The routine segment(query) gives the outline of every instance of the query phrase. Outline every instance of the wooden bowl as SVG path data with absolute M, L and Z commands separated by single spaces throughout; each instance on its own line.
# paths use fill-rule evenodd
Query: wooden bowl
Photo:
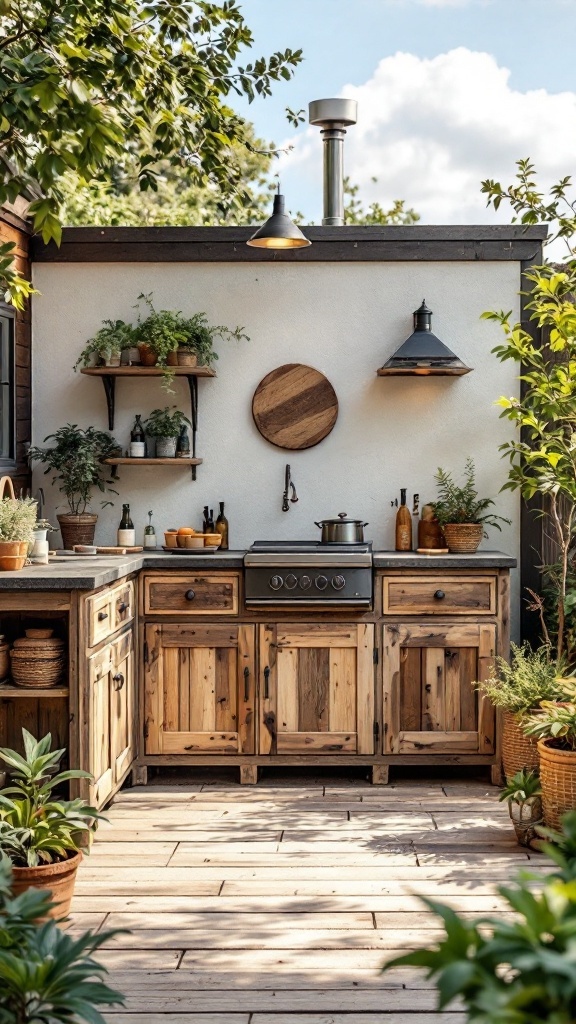
M 175 548 L 178 546 L 177 533 L 174 531 L 170 531 L 164 533 L 165 539 L 165 545 L 171 548 Z
M 25 630 L 25 634 L 26 638 L 31 639 L 48 639 L 53 638 L 54 630 L 49 628 L 29 628 Z
M 203 535 L 204 537 L 204 546 L 219 546 L 221 542 L 222 538 L 219 533 L 207 533 Z

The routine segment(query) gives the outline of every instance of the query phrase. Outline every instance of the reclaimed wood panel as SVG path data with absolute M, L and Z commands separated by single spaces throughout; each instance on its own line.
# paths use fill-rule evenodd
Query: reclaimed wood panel
M 326 648 L 304 648 L 298 652 L 298 732 L 327 732 L 329 727 L 330 691 L 330 650 Z
M 415 576 L 383 577 L 383 604 L 384 614 L 428 614 L 432 615 L 455 614 L 494 615 L 496 611 L 496 576 L 464 576 L 452 577 L 446 573 L 430 574 L 422 573 Z M 436 598 L 435 593 L 443 593 L 443 598 Z
M 303 364 L 291 363 L 282 365 L 269 373 L 260 381 L 253 396 L 252 407 L 253 418 L 259 432 L 266 440 L 280 448 L 292 450 L 302 450 L 315 446 L 329 434 L 335 425 L 338 414 L 338 400 L 333 387 L 322 372 Z
M 422 657 L 420 648 L 404 648 L 400 655 L 400 667 L 401 679 L 400 683 L 402 696 L 399 725 L 402 730 L 416 730 L 420 728 L 422 719 Z
M 278 753 L 296 753 L 309 752 L 317 754 L 352 753 L 357 753 L 357 736 L 355 732 L 351 733 L 321 732 L 315 734 L 308 732 L 282 732 L 278 733 L 277 745 Z
M 460 669 L 460 693 L 459 697 L 460 709 L 460 728 L 466 731 L 478 729 L 478 695 L 472 683 L 478 679 L 478 665 L 477 652 L 472 648 L 462 648 L 458 650 Z
M 439 731 L 445 729 L 446 684 L 445 673 L 445 651 L 441 648 L 434 648 L 426 647 L 422 653 L 422 729 L 426 730 Z
M 356 706 L 357 702 L 356 691 L 357 661 L 355 649 L 347 648 L 329 650 L 329 731 L 340 732 L 355 728 L 356 722 Z
M 372 754 L 374 750 L 374 724 L 375 712 L 374 703 L 375 691 L 374 682 L 375 678 L 374 667 L 374 626 L 370 624 L 358 624 L 357 629 L 357 712 L 356 716 L 358 741 L 357 746 L 357 752 L 363 754 Z
M 238 614 L 239 574 L 182 574 L 174 573 L 166 576 L 155 576 L 145 575 L 144 580 L 144 614 L 159 615 L 171 615 L 176 612 L 188 616 L 212 614 Z M 190 600 L 185 596 L 192 592 L 195 596 Z

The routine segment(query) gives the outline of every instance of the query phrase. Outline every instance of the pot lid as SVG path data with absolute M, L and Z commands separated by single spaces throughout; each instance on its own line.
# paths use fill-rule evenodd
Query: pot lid
M 346 513 L 339 513 L 337 518 L 327 519 L 321 520 L 321 524 L 326 525 L 350 523 L 363 526 L 365 525 L 363 521 L 364 520 L 348 518 Z

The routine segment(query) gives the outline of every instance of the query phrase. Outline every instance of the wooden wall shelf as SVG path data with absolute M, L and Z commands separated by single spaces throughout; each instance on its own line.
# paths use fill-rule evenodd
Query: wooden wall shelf
M 178 466 L 190 466 L 202 464 L 203 460 L 199 458 L 171 457 L 161 458 L 134 457 L 120 457 L 116 458 L 109 458 L 104 460 L 105 463 L 111 465 L 155 465 Z
M 179 461 L 192 467 L 192 479 L 196 480 L 196 466 L 202 463 L 202 459 L 196 459 L 196 440 L 198 420 L 198 378 L 216 378 L 216 372 L 212 368 L 204 366 L 195 367 L 169 367 L 170 372 L 173 376 L 186 378 L 189 386 L 191 407 L 192 441 L 192 460 L 163 460 L 131 459 L 107 460 L 110 465 L 131 465 L 135 463 L 152 465 L 167 464 Z M 101 378 L 104 388 L 108 412 L 108 429 L 114 431 L 115 405 L 115 386 L 117 378 L 136 378 L 145 379 L 162 377 L 166 371 L 160 366 L 145 367 L 136 365 L 132 366 L 108 367 L 83 367 L 81 372 L 86 375 Z
M 22 687 L 11 684 L 0 684 L 0 699 L 5 698 L 15 699 L 20 698 L 28 699 L 43 698 L 64 698 L 69 696 L 69 689 L 66 687 L 50 687 L 46 688 Z

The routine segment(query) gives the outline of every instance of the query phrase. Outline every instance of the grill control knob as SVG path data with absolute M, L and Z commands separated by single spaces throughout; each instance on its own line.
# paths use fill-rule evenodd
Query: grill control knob
M 332 587 L 336 590 L 340 590 L 344 588 L 346 583 L 345 577 L 341 575 L 336 575 L 332 578 L 331 583 Z
M 297 585 L 298 581 L 297 577 L 293 574 L 288 574 L 285 580 L 285 587 L 290 590 L 294 589 Z
M 321 575 L 315 578 L 315 582 L 316 588 L 320 590 L 324 590 L 328 584 L 328 580 L 325 576 Z
M 278 575 L 275 575 L 270 578 L 269 584 L 270 588 L 276 591 L 280 590 L 283 586 L 284 582 L 282 577 Z
M 304 574 L 300 579 L 299 583 L 301 589 L 306 590 L 310 588 L 312 581 L 310 577 Z

